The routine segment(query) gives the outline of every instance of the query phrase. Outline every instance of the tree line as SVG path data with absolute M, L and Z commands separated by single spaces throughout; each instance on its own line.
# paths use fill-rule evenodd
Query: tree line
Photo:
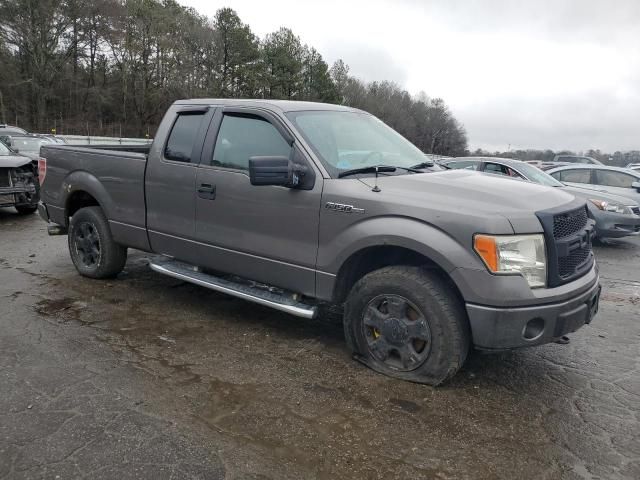
M 365 110 L 379 117 L 427 153 L 443 155 L 462 155 L 467 147 L 466 132 L 442 100 L 421 94 L 416 98 L 392 82 L 367 83 L 350 75 L 348 66 L 340 59 L 330 67 L 316 49 L 307 45 L 289 28 L 282 28 L 259 39 L 231 8 L 220 8 L 212 19 L 170 0 L 0 0 L 0 122 L 17 124 L 32 131 L 90 135 L 153 136 L 165 110 L 175 99 L 196 97 L 265 98 L 315 101 L 344 104 Z

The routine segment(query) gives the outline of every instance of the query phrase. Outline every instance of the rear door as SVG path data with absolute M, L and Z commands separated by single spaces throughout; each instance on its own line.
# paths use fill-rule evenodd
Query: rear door
M 225 109 L 217 114 L 206 142 L 202 164 L 197 173 L 197 189 L 201 191 L 196 199 L 196 236 L 203 266 L 310 295 L 315 294 L 315 269 L 318 244 L 318 230 L 322 185 L 322 177 L 313 164 L 295 144 L 291 145 L 283 134 L 284 125 L 273 114 L 257 109 Z M 315 183 L 309 191 L 278 186 L 254 186 L 250 183 L 248 165 L 250 156 L 296 156 L 297 163 L 304 163 L 315 172 Z
M 171 120 L 163 123 L 157 133 L 157 138 L 166 138 L 165 144 L 154 144 L 150 152 L 146 176 L 147 225 L 152 251 L 159 253 L 169 255 L 182 260 L 194 263 L 199 259 L 194 247 L 195 227 L 195 215 L 196 177 L 204 139 L 215 109 L 205 106 L 173 106 L 166 116 Z
M 601 187 L 608 192 L 634 199 L 636 201 L 640 201 L 640 195 L 638 192 L 632 185 L 640 180 L 633 175 L 613 170 L 596 169 L 594 170 L 595 180 L 595 184 Z

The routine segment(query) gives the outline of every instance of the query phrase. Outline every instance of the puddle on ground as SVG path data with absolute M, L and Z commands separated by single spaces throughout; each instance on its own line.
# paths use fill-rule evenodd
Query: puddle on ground
M 36 302 L 33 308 L 40 315 L 57 318 L 66 322 L 71 320 L 78 321 L 80 318 L 82 311 L 87 308 L 87 303 L 79 301 L 73 298 L 65 297 L 66 298 L 54 299 L 44 299 Z

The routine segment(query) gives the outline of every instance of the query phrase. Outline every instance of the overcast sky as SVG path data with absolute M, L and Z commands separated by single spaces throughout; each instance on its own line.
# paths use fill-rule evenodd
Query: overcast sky
M 432 97 L 442 97 L 467 129 L 470 147 L 503 150 L 521 148 L 542 148 L 584 150 L 597 147 L 604 151 L 640 149 L 640 0 L 327 0 L 321 1 L 267 0 L 178 0 L 211 17 L 219 7 L 228 6 L 233 8 L 260 38 L 282 26 L 290 27 L 307 44 L 316 48 L 329 64 L 341 57 L 350 67 L 351 74 L 365 80 L 393 80 L 413 94 L 423 91 Z

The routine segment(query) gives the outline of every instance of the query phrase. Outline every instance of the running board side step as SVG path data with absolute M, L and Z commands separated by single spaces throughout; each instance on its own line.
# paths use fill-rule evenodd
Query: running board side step
M 246 300 L 303 318 L 312 319 L 318 314 L 316 307 L 299 302 L 292 298 L 283 295 L 229 280 L 199 271 L 194 266 L 167 258 L 150 258 L 149 265 L 152 270 L 165 275 Z

